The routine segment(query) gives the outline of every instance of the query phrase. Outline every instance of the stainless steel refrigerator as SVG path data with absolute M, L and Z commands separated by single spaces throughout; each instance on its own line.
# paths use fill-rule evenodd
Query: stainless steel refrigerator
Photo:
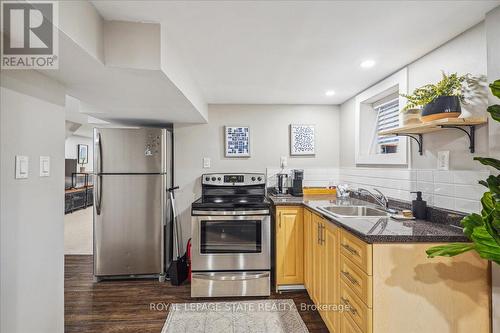
M 172 132 L 166 129 L 154 128 L 128 129 L 106 129 L 94 129 L 94 172 L 95 176 L 94 191 L 94 275 L 97 280 L 105 277 L 128 276 L 158 276 L 162 279 L 171 259 L 171 214 L 166 191 L 171 186 L 172 176 Z

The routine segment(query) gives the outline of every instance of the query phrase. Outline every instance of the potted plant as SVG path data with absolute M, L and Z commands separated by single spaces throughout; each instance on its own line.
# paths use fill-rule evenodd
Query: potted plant
M 484 194 L 481 200 L 482 206 L 481 214 L 474 213 L 467 216 L 461 221 L 464 233 L 471 241 L 471 243 L 455 243 L 429 248 L 426 252 L 429 257 L 444 256 L 454 256 L 474 249 L 483 258 L 492 261 L 500 265 L 500 175 L 491 175 L 485 180 L 478 181 L 480 184 L 485 186 L 489 189 Z M 476 157 L 474 159 L 487 166 L 500 170 L 500 160 L 492 158 Z M 488 107 L 488 111 L 494 120 L 500 122 L 500 105 L 493 105 Z M 496 80 L 494 83 L 490 84 L 490 88 L 494 96 L 500 98 L 500 80 Z
M 475 77 L 470 74 L 458 75 L 457 73 L 447 74 L 443 71 L 441 80 L 435 84 L 428 84 L 416 89 L 411 95 L 400 94 L 409 101 L 402 111 L 414 113 L 416 109 L 421 109 L 421 121 L 426 122 L 434 120 L 446 118 L 458 118 L 461 113 L 461 104 L 466 104 L 477 95 L 482 95 L 481 91 L 482 87 L 481 83 L 482 77 Z

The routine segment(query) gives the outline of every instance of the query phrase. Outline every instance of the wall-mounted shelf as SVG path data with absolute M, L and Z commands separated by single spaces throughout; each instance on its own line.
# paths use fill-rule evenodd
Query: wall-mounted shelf
M 471 153 L 474 153 L 475 147 L 475 126 L 487 123 L 487 117 L 477 117 L 475 118 L 451 118 L 441 119 L 429 122 L 404 126 L 379 132 L 378 134 L 382 136 L 407 136 L 414 140 L 418 143 L 420 156 L 423 154 L 423 134 L 428 133 L 450 129 L 455 129 L 464 132 L 468 136 L 470 144 L 469 148 Z

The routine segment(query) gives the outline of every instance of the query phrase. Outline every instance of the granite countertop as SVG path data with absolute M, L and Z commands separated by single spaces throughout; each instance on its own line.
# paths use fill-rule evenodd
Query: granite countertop
M 293 205 L 304 205 L 338 226 L 344 228 L 364 241 L 368 243 L 390 243 L 423 242 L 435 243 L 444 242 L 469 242 L 468 238 L 464 235 L 461 228 L 453 225 L 422 220 L 396 220 L 389 217 L 352 217 L 342 218 L 333 216 L 319 209 L 321 207 L 336 205 L 342 205 L 347 206 L 358 205 L 375 206 L 368 202 L 353 198 L 343 199 L 337 199 L 334 195 L 311 196 L 303 197 L 281 196 L 276 196 L 270 195 L 269 198 L 274 206 Z

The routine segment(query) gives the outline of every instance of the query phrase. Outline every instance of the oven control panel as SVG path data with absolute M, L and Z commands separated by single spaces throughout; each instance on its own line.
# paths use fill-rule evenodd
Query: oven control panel
M 231 186 L 240 186 L 257 185 L 261 185 L 265 184 L 266 179 L 264 174 L 258 173 L 238 173 L 240 174 L 232 173 L 223 174 L 215 173 L 211 173 L 202 175 L 202 184 L 205 185 Z

